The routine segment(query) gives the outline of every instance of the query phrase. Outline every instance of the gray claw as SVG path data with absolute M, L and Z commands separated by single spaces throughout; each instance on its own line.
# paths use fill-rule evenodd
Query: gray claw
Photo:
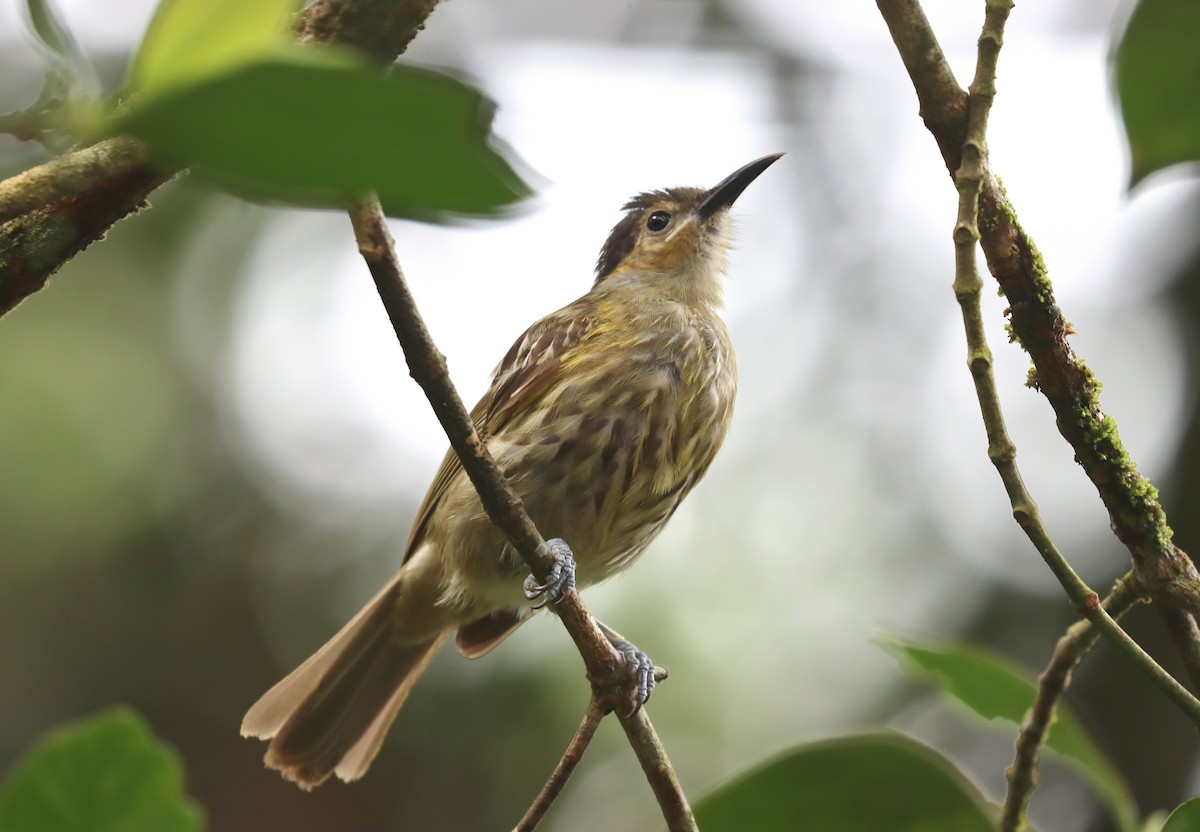
M 576 564 L 571 550 L 562 539 L 555 538 L 544 542 L 554 560 L 554 564 L 544 584 L 539 584 L 532 574 L 525 579 L 523 586 L 525 597 L 531 601 L 543 599 L 531 607 L 536 610 L 543 608 L 549 603 L 556 603 L 569 591 L 575 587 Z
M 612 645 L 624 657 L 631 674 L 637 681 L 637 688 L 635 696 L 635 713 L 643 705 L 648 702 L 656 683 L 655 666 L 646 653 L 638 649 L 630 642 L 623 640 Z
M 623 657 L 629 675 L 636 683 L 636 689 L 633 693 L 634 706 L 633 713 L 637 712 L 649 699 L 658 680 L 659 671 L 645 652 L 638 649 L 635 645 L 598 620 L 597 624 L 615 650 Z M 666 678 L 664 669 L 662 678 Z

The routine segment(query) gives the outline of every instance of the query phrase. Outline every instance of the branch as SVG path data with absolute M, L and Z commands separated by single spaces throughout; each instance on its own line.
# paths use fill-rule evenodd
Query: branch
M 605 714 L 599 705 L 597 700 L 594 696 L 589 704 L 582 722 L 555 769 L 534 802 L 514 828 L 513 832 L 532 832 L 562 791 L 584 754 Z
M 1166 627 L 1167 631 L 1177 650 L 1185 671 L 1194 689 L 1200 690 L 1200 635 L 1195 618 L 1191 614 L 1160 607 L 1159 611 Z
M 678 830 L 697 830 L 696 822 L 667 754 L 651 724 L 645 708 L 639 708 L 631 712 L 616 710 L 617 716 L 651 786 L 671 832 Z
M 1039 678 L 1038 691 L 1033 704 L 1022 725 L 1016 745 L 1016 754 L 1013 765 L 1006 771 L 1008 789 L 999 828 L 1000 832 L 1016 832 L 1024 827 L 1028 802 L 1038 784 L 1037 771 L 1041 751 L 1054 721 L 1057 704 L 1064 696 L 1074 671 L 1084 657 L 1097 643 L 1100 632 L 1091 622 L 1081 621 L 1071 626 L 1058 642 L 1048 665 Z M 1113 619 L 1118 618 L 1143 599 L 1136 590 L 1132 572 L 1118 580 L 1102 606 Z
M 0 317 L 43 286 L 67 261 L 99 239 L 118 221 L 147 207 L 149 194 L 173 177 L 177 171 L 158 169 L 127 151 L 132 141 L 121 137 L 69 155 L 82 164 L 88 153 L 103 145 L 119 147 L 125 162 L 107 171 L 87 165 L 96 179 L 61 185 L 59 194 L 48 199 L 25 197 L 27 205 L 14 220 L 0 194 L 0 304 Z M 337 43 L 361 49 L 385 64 L 394 61 L 423 26 L 438 0 L 319 0 L 303 12 L 298 23 L 298 36 L 301 40 Z M 42 166 L 60 164 L 71 167 L 65 156 Z
M 540 582 L 545 582 L 553 563 L 547 545 L 480 438 L 469 415 L 449 378 L 444 357 L 437 349 L 423 323 L 396 258 L 393 240 L 378 200 L 372 198 L 350 208 L 349 213 L 359 249 L 368 266 L 406 358 L 411 375 L 422 388 L 474 487 L 490 519 L 507 537 Z M 679 783 L 643 709 L 624 717 L 617 709 L 620 721 L 655 793 L 670 830 L 695 830 L 695 822 Z M 594 686 L 611 685 L 613 680 L 628 678 L 623 662 L 584 605 L 573 587 L 552 608 L 562 621 L 580 653 Z
M 120 137 L 65 154 L 0 182 L 0 222 L 4 222 L 68 196 L 73 196 L 104 181 L 128 172 L 135 167 L 147 165 L 149 160 L 143 146 L 132 138 Z
M 994 177 L 985 165 L 981 181 L 978 230 L 988 266 L 1009 301 L 1011 332 L 1031 356 L 1034 367 L 1031 382 L 1046 396 L 1056 414 L 1058 427 L 1106 506 L 1114 532 L 1130 552 L 1139 582 L 1155 603 L 1195 615 L 1200 613 L 1200 577 L 1187 554 L 1171 543 L 1171 533 L 1153 485 L 1141 475 L 1123 447 L 1114 421 L 1099 408 L 1099 383 L 1066 340 L 1072 329 L 1057 305 L 1039 252 L 1018 222 L 1014 210 Z M 876 0 L 919 97 L 922 118 L 933 136 L 952 175 L 960 168 L 967 128 L 967 95 L 957 84 L 917 0 Z
M 954 230 L 956 273 L 953 287 L 962 312 L 970 368 L 988 439 L 988 455 L 1000 475 L 1010 500 L 1014 517 L 1079 611 L 1122 650 L 1147 677 L 1196 724 L 1200 727 L 1200 700 L 1196 699 L 1152 658 L 1112 619 L 1099 603 L 1098 595 L 1085 584 L 1055 545 L 1041 521 L 1037 507 L 1024 484 L 1016 462 L 1016 449 L 1007 433 L 992 370 L 992 355 L 987 343 L 980 302 L 983 283 L 975 265 L 975 246 L 980 237 L 978 214 L 981 186 L 986 174 L 986 126 L 991 103 L 995 93 L 995 70 L 1007 17 L 1013 0 L 987 0 L 987 14 L 980 39 L 977 68 L 967 105 L 967 130 L 960 156 L 961 164 L 954 176 L 959 195 L 958 216 Z
M 163 172 L 146 165 L 138 165 L 106 178 L 72 196 L 67 197 L 0 225 L 0 316 L 8 312 L 29 295 L 41 289 L 58 268 L 93 242 L 99 239 L 119 220 L 148 207 L 147 197 L 151 192 L 174 176 L 174 172 Z
M 374 58 L 384 65 L 391 65 L 424 27 L 426 20 L 433 11 L 439 0 L 318 0 L 304 11 L 297 34 L 302 42 L 335 43 L 350 45 Z

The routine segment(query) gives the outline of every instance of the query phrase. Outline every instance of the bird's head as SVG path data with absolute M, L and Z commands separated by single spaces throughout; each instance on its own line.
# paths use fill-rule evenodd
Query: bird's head
M 683 187 L 641 193 L 624 205 L 625 215 L 612 230 L 597 260 L 595 289 L 625 286 L 670 297 L 685 303 L 717 307 L 721 304 L 726 255 L 732 241 L 732 225 L 728 210 L 744 189 L 768 167 L 781 157 L 781 153 L 763 157 L 744 166 L 710 189 Z

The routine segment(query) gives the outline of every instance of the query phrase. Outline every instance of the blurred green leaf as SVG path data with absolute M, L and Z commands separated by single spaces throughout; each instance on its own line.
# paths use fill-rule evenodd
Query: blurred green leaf
M 1200 53 L 1197 47 L 1197 34 L 1200 30 L 1200 4 L 1192 0 L 1141 0 L 1134 10 L 1115 53 L 1115 83 L 1132 160 L 1132 183 L 1136 183 L 1151 173 L 1175 164 L 1200 160 Z
M 310 206 L 340 207 L 349 196 L 376 191 L 388 214 L 430 220 L 449 214 L 488 215 L 515 202 L 530 192 L 503 157 L 488 144 L 492 107 L 479 91 L 438 72 L 399 67 L 388 74 L 368 67 L 352 66 L 326 54 L 297 48 L 286 56 L 246 64 L 224 74 L 137 101 L 111 125 L 112 130 L 141 137 L 158 157 L 189 167 L 246 196 Z
M 794 832 L 797 828 L 838 832 L 990 832 L 992 809 L 978 792 L 949 762 L 927 747 L 897 734 L 876 734 L 837 739 L 798 747 L 739 776 L 700 800 L 694 808 L 699 827 L 707 832 Z
M 26 0 L 26 9 L 32 31 L 43 46 L 65 61 L 72 64 L 83 62 L 82 55 L 77 43 L 50 0 Z
M 46 77 L 46 83 L 38 102 L 34 107 L 34 111 L 53 112 L 62 109 L 68 104 L 79 107 L 82 101 L 89 101 L 99 97 L 100 85 L 94 68 L 84 55 L 77 42 L 51 0 L 26 0 L 26 12 L 32 33 L 50 55 L 52 65 Z
M 83 721 L 55 729 L 36 743 L 15 766 L 0 790 L 0 828 L 8 832 L 195 832 L 202 827 L 201 813 L 183 792 L 183 773 L 175 753 L 156 740 L 143 720 L 129 709 L 118 708 Z
M 1162 828 L 1161 832 L 1200 832 L 1200 798 L 1187 801 L 1179 806 L 1170 814 Z
M 290 39 L 288 30 L 289 16 L 301 6 L 300 0 L 162 0 L 131 64 L 130 81 L 135 90 L 149 92 L 210 75 L 271 53 Z
M 881 639 L 882 646 L 895 656 L 910 674 L 932 683 L 985 719 L 1000 719 L 1020 725 L 1036 696 L 1036 684 L 1031 674 L 999 655 L 974 646 L 955 644 L 921 645 L 890 637 Z M 1133 798 L 1123 779 L 1089 735 L 1079 720 L 1065 703 L 1059 702 L 1056 721 L 1048 734 L 1047 746 L 1062 755 L 1088 779 L 1111 808 L 1120 828 L 1129 832 L 1137 828 L 1137 812 Z

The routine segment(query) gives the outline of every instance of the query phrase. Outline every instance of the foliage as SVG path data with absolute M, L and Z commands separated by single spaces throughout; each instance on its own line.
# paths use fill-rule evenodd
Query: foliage
M 994 810 L 948 761 L 929 748 L 900 735 L 878 734 L 844 737 L 799 747 L 732 780 L 701 800 L 694 809 L 699 826 L 707 832 L 736 832 L 750 828 L 761 832 L 787 832 L 801 828 L 861 832 L 886 829 L 892 832 L 933 832 L 940 830 L 960 832 L 989 832 Z
M 12 832 L 194 832 L 202 828 L 201 812 L 183 793 L 183 770 L 174 752 L 156 740 L 143 720 L 128 709 L 119 708 L 51 731 L 28 751 L 0 788 L 0 829 Z
M 1160 832 L 1200 832 L 1200 799 L 1192 799 L 1179 806 L 1167 819 Z
M 433 220 L 450 213 L 486 215 L 524 194 L 524 186 L 503 159 L 484 144 L 481 126 L 488 108 L 478 92 L 442 74 L 409 68 L 385 74 L 338 56 L 296 48 L 148 97 L 114 119 L 112 130 L 139 136 L 164 157 L 193 168 L 242 195 L 303 205 L 331 207 L 345 202 L 345 196 L 375 191 L 389 214 Z
M 404 66 L 385 71 L 344 50 L 292 43 L 288 35 L 289 14 L 298 6 L 291 0 L 256 3 L 167 0 L 159 8 L 132 63 L 127 88 L 94 128 L 98 134 L 128 134 L 142 139 L 160 160 L 187 167 L 246 197 L 305 206 L 331 207 L 372 190 L 390 214 L 437 221 L 453 215 L 488 215 L 509 207 L 530 191 L 487 136 L 494 108 L 478 90 L 444 73 Z
M 1200 160 L 1200 88 L 1200 51 L 1195 48 L 1195 33 L 1200 30 L 1200 4 L 1175 0 L 1140 0 L 1134 10 L 1115 52 L 1115 84 L 1130 149 L 1133 182 L 1137 183 L 1149 174 L 1176 164 Z
M 130 66 L 130 89 L 147 94 L 186 84 L 256 60 L 288 46 L 287 27 L 288 15 L 296 11 L 300 4 L 294 0 L 269 0 L 246 4 L 237 0 L 203 3 L 179 0 L 164 0 L 157 9 L 141 45 Z
M 923 645 L 896 638 L 881 639 L 883 646 L 899 660 L 903 668 L 914 676 L 929 682 L 985 720 L 999 720 L 1019 726 L 1036 696 L 1037 686 L 1031 674 L 1002 657 L 980 647 L 961 644 Z M 1125 782 L 1085 729 L 1073 710 L 1064 703 L 1059 705 L 1055 722 L 1049 733 L 1046 745 L 1072 763 L 1088 780 L 1109 805 L 1122 830 L 1136 829 L 1136 807 Z

